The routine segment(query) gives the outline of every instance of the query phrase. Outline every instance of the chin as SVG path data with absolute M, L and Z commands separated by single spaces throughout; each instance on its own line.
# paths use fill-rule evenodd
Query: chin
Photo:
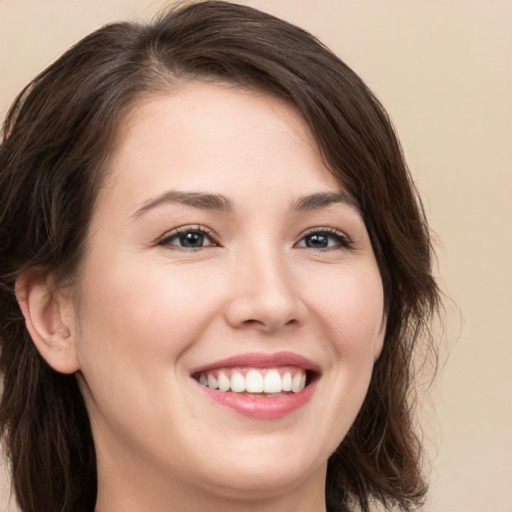
M 259 500 L 284 495 L 301 485 L 316 474 L 318 478 L 324 479 L 327 466 L 327 462 L 318 466 L 307 466 L 293 465 L 276 461 L 268 461 L 262 460 L 257 463 L 245 464 L 234 464 L 231 470 L 224 473 L 215 474 L 215 479 L 211 483 L 211 489 L 229 499 L 252 500 Z
M 286 442 L 274 443 L 251 442 L 246 439 L 246 443 L 251 445 L 252 450 L 237 454 L 232 457 L 220 456 L 213 458 L 214 462 L 205 467 L 210 489 L 231 499 L 260 499 L 264 497 L 272 498 L 279 495 L 283 495 L 310 479 L 325 479 L 327 465 L 328 453 L 323 456 L 319 455 L 318 451 L 303 453 L 297 446 L 308 447 L 307 443 L 298 444 L 290 439 Z

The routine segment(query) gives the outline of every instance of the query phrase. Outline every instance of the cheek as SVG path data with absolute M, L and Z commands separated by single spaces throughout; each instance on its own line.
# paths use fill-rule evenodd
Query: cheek
M 373 357 L 374 349 L 379 348 L 385 325 L 383 290 L 379 273 L 376 269 L 356 268 L 350 267 L 324 281 L 324 286 L 319 286 L 312 302 L 319 318 L 324 322 L 323 328 L 327 330 L 330 339 L 341 358 L 349 360 L 362 358 L 366 360 L 369 354 Z
M 200 272 L 187 272 L 183 268 L 171 273 L 164 264 L 148 268 L 135 261 L 130 265 L 105 265 L 104 269 L 91 269 L 90 275 L 94 275 L 96 279 L 89 279 L 81 294 L 79 317 L 83 330 L 81 343 L 84 347 L 100 352 L 115 363 L 130 358 L 137 360 L 157 355 L 163 363 L 170 358 L 175 358 L 200 336 L 205 324 L 214 315 L 219 301 L 216 290 L 220 288 L 210 280 L 206 281 Z
M 138 432 L 149 432 L 152 427 L 142 418 L 160 417 L 163 408 L 162 404 L 174 394 L 176 380 L 184 377 L 180 372 L 180 357 L 201 338 L 205 324 L 211 316 L 215 300 L 212 288 L 199 295 L 197 286 L 204 286 L 204 280 L 200 281 L 179 271 L 174 279 L 169 279 L 169 270 L 159 267 L 136 273 L 134 268 L 110 266 L 112 270 L 94 274 L 95 279 L 88 279 L 82 289 L 78 314 L 81 328 L 77 345 L 90 413 L 101 425 L 104 417 L 115 426 L 117 434 L 126 436 L 130 426 L 137 425 Z
M 326 453 L 330 455 L 346 435 L 355 420 L 365 398 L 372 374 L 375 357 L 375 350 L 380 347 L 384 323 L 383 304 L 383 294 L 380 276 L 376 270 L 352 266 L 344 268 L 345 272 L 333 272 L 329 279 L 323 281 L 311 297 L 311 304 L 315 304 L 315 316 L 318 320 L 316 331 L 322 333 L 320 350 L 325 354 L 329 354 L 327 367 L 324 374 L 323 391 L 327 395 L 326 402 L 315 416 L 317 432 L 322 433 L 326 443 Z

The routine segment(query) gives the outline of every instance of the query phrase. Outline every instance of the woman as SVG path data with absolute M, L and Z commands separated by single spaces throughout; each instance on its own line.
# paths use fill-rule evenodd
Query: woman
M 368 510 L 373 500 L 408 511 L 420 505 L 427 489 L 420 468 L 420 446 L 412 428 L 411 396 L 413 348 L 438 304 L 438 291 L 431 273 L 431 249 L 426 221 L 386 113 L 358 76 L 306 32 L 254 9 L 223 2 L 200 2 L 165 14 L 152 24 L 115 23 L 90 34 L 48 68 L 21 93 L 6 118 L 0 156 L 1 232 L 1 331 L 3 389 L 0 423 L 12 468 L 14 489 L 21 511 L 113 511 L 280 510 L 313 511 Z

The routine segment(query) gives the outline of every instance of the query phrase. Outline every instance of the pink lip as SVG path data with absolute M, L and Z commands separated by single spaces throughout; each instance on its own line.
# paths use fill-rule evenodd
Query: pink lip
M 290 393 L 279 397 L 269 398 L 262 396 L 247 396 L 243 394 L 229 391 L 223 392 L 203 386 L 196 381 L 197 385 L 204 394 L 218 403 L 251 418 L 271 420 L 281 418 L 300 408 L 307 403 L 316 389 L 317 378 L 298 393 Z M 283 366 L 296 366 L 320 374 L 320 367 L 312 361 L 297 354 L 289 352 L 279 352 L 274 354 L 250 353 L 234 356 L 198 367 L 191 372 L 191 376 L 206 371 L 222 368 L 237 367 L 269 368 Z
M 198 381 L 197 384 L 203 393 L 218 403 L 253 419 L 275 420 L 285 416 L 300 408 L 309 401 L 316 387 L 317 380 L 308 385 L 300 393 L 292 393 L 282 396 L 274 398 L 267 398 L 257 396 L 253 397 L 229 391 L 223 392 L 203 386 Z
M 257 368 L 271 368 L 281 366 L 296 366 L 316 373 L 320 373 L 320 367 L 312 361 L 300 355 L 290 352 L 278 352 L 273 354 L 257 353 L 248 353 L 234 356 L 221 360 L 201 366 L 192 370 L 191 374 L 194 374 L 215 369 L 243 366 Z

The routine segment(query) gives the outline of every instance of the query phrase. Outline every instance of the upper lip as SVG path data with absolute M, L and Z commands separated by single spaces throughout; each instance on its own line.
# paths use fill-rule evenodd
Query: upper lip
M 296 366 L 316 373 L 320 373 L 320 368 L 318 364 L 303 356 L 290 352 L 262 353 L 254 352 L 237 355 L 203 365 L 192 370 L 191 374 L 195 374 L 221 368 L 238 367 L 267 368 L 271 368 L 281 366 Z

